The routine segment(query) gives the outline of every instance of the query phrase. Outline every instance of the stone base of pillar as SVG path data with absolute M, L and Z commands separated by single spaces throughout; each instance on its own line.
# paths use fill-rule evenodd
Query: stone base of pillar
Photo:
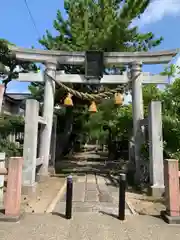
M 154 185 L 150 187 L 150 195 L 154 197 L 155 198 L 159 198 L 163 197 L 165 191 L 165 187 L 161 186 L 154 186 Z
M 25 213 L 24 212 L 20 212 L 20 215 L 18 216 L 13 216 L 5 215 L 5 210 L 4 209 L 0 209 L 0 222 L 18 222 L 24 217 Z
M 165 211 L 161 211 L 161 216 L 164 221 L 169 224 L 180 224 L 180 216 L 169 216 L 167 212 Z
M 55 168 L 52 166 L 51 165 L 48 169 L 49 174 L 51 175 L 55 175 Z
M 39 173 L 38 175 L 37 173 L 36 180 L 38 182 L 44 182 L 48 180 L 50 176 L 49 172 L 48 174 L 43 174 Z
M 22 188 L 22 194 L 26 195 L 31 196 L 37 193 L 36 192 L 37 183 L 36 182 L 32 185 L 23 185 Z

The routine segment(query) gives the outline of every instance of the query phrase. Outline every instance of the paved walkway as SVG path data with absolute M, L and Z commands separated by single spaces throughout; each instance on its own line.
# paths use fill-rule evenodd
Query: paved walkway
M 109 214 L 113 214 L 117 215 L 118 211 L 118 194 L 119 196 L 118 188 L 112 186 L 109 180 L 108 179 L 98 175 L 92 175 L 88 174 L 83 176 L 78 176 L 73 185 L 73 212 L 97 212 L 101 211 Z M 65 210 L 65 202 L 66 194 L 64 193 L 63 197 L 60 199 L 56 206 L 54 210 L 54 212 L 58 213 L 63 214 Z M 126 215 L 131 215 L 132 213 L 127 204 L 126 205 Z
M 171 226 L 165 223 L 160 219 L 155 217 L 147 216 L 132 215 L 127 206 L 126 207 L 126 219 L 123 223 L 117 219 L 118 193 L 118 189 L 109 185 L 109 181 L 102 177 L 93 175 L 85 175 L 77 178 L 74 182 L 73 216 L 72 220 L 66 220 L 62 215 L 65 209 L 65 203 L 64 205 L 65 196 L 60 199 L 53 212 L 59 213 L 59 215 L 45 214 L 28 214 L 17 223 L 4 223 L 0 222 L 0 240 L 47 240 L 146 240 L 167 240 L 171 239 L 176 240 L 180 239 L 180 226 Z

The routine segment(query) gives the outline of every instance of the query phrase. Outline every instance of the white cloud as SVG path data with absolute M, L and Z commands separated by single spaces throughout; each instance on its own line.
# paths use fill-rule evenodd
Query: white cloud
M 164 17 L 169 16 L 180 16 L 180 0 L 156 0 L 152 1 L 144 13 L 142 14 L 140 19 L 135 21 L 136 25 L 137 23 L 139 27 L 150 24 L 155 23 L 163 19 Z

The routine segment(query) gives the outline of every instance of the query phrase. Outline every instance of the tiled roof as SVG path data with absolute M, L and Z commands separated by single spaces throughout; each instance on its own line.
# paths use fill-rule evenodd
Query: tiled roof
M 18 100 L 16 101 L 20 100 L 18 101 L 24 100 L 30 96 L 32 95 L 29 93 L 21 93 L 23 94 L 19 93 L 6 93 L 5 96 L 9 97 L 14 100 Z

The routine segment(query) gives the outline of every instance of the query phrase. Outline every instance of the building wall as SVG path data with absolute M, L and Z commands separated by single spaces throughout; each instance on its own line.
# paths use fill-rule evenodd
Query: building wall
M 24 112 L 24 108 L 23 110 L 21 106 L 21 101 L 14 101 L 7 97 L 4 97 L 3 103 L 2 110 L 3 113 L 9 115 L 19 115 L 24 116 L 25 110 Z M 15 140 L 19 139 L 23 139 L 24 135 L 24 133 L 19 133 L 14 132 L 10 133 L 7 137 L 7 139 L 11 142 L 13 142 L 17 144 L 18 146 L 19 144 L 20 143 Z
M 5 114 L 14 115 L 24 115 L 24 110 L 21 108 L 19 103 L 9 101 L 8 99 L 5 99 L 3 105 L 3 111 Z

